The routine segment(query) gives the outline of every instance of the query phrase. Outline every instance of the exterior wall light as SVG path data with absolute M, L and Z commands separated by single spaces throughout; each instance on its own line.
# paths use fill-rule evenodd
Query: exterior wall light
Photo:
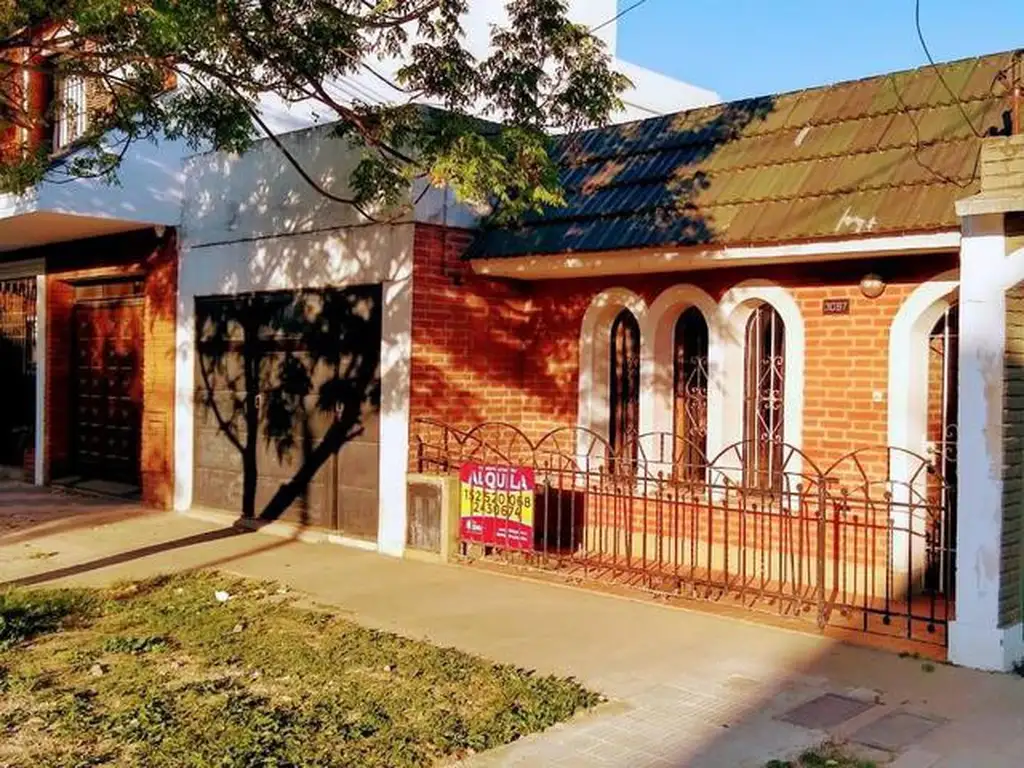
M 859 286 L 862 294 L 869 299 L 877 299 L 886 291 L 886 284 L 882 277 L 874 273 L 869 273 L 862 278 Z

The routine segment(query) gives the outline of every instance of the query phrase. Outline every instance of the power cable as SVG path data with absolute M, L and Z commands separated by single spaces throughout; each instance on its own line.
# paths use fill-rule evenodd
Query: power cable
M 591 28 L 589 32 L 593 33 L 619 20 L 632 11 L 645 4 L 649 0 L 638 0 L 624 9 L 611 18 Z
M 934 59 L 930 51 L 923 33 L 921 22 L 921 0 L 915 0 L 915 22 L 918 39 L 928 61 L 942 85 L 956 104 L 962 116 L 974 135 L 978 138 L 984 138 L 974 125 L 966 111 L 961 100 L 952 90 Z

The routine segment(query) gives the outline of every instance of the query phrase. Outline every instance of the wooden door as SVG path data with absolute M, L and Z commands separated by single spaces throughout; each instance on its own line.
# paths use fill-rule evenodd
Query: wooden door
M 84 477 L 138 484 L 139 476 L 142 399 L 142 351 L 143 307 L 141 297 L 78 303 L 74 311 L 74 365 L 72 385 L 72 456 L 75 473 Z

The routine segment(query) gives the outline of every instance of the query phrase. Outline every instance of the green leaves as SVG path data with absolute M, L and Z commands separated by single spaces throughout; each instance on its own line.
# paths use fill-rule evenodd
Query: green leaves
M 461 25 L 469 7 L 466 0 L 147 0 L 126 4 L 121 0 L 0 0 L 0 53 L 10 59 L 40 61 L 58 52 L 60 71 L 85 78 L 90 94 L 101 94 L 99 108 L 90 109 L 90 131 L 75 144 L 81 157 L 56 167 L 27 145 L 0 160 L 0 189 L 21 191 L 51 174 L 112 177 L 128 144 L 160 136 L 184 139 L 191 147 L 244 152 L 261 133 L 251 114 L 266 96 L 313 104 L 363 156 L 351 180 L 355 201 L 392 206 L 407 196 L 411 179 L 426 178 L 435 186 L 451 185 L 461 200 L 496 207 L 498 219 L 511 219 L 562 201 L 554 165 L 547 154 L 549 129 L 575 130 L 605 122 L 629 81 L 612 70 L 604 45 L 585 28 L 568 20 L 565 0 L 508 0 L 508 25 L 492 29 L 492 52 L 482 61 L 471 54 Z M 355 76 L 389 82 L 410 103 L 378 104 L 364 90 L 361 104 L 346 85 Z M 10 106 L 25 100 L 0 97 L 0 121 L 42 126 L 53 117 Z M 27 29 L 45 18 L 57 23 L 62 34 L 27 46 Z M 378 68 L 386 57 L 402 60 L 392 83 Z M 109 133 L 117 132 L 118 149 L 110 149 Z M 409 107 L 412 102 L 444 110 Z

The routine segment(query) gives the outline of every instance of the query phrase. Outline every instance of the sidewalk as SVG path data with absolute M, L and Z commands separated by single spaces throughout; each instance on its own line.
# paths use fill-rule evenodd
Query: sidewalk
M 964 670 L 837 644 L 827 639 L 660 605 L 641 598 L 635 601 L 457 567 L 394 560 L 329 544 L 312 544 L 235 530 L 182 516 L 87 501 L 0 483 L 0 520 L 17 518 L 17 525 L 0 526 L 0 582 L 94 585 L 170 571 L 213 566 L 243 576 L 282 581 L 362 623 L 462 649 L 543 672 L 573 675 L 613 700 L 598 712 L 471 761 L 474 766 L 757 766 L 823 741 L 829 734 L 873 744 L 867 753 L 904 768 L 1020 766 L 1024 757 L 1024 679 Z M 838 695 L 788 717 L 801 725 L 779 719 L 799 706 L 827 694 Z

